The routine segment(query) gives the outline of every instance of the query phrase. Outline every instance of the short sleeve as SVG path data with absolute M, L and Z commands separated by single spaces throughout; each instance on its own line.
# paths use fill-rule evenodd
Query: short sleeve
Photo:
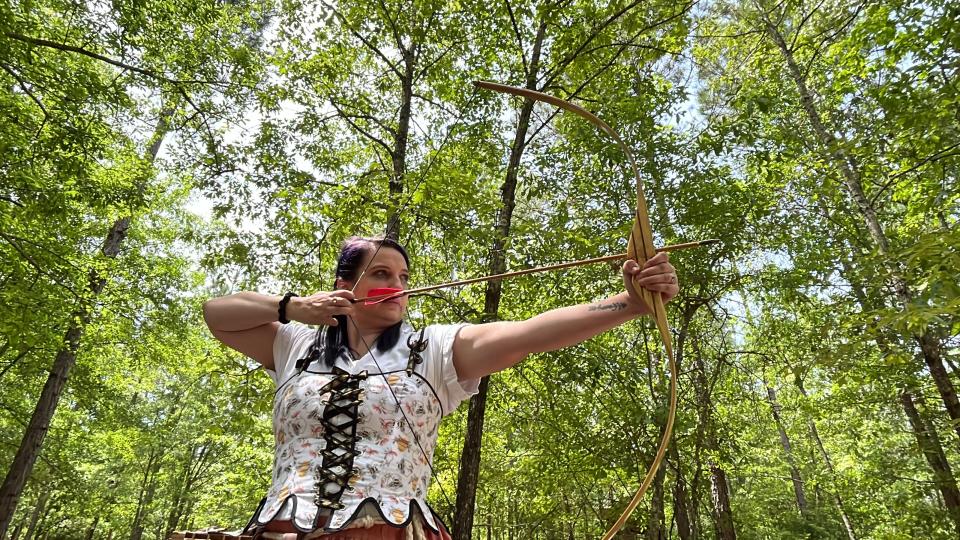
M 316 331 L 308 326 L 296 323 L 283 324 L 278 328 L 273 345 L 274 370 L 264 369 L 277 385 L 288 378 L 290 373 L 295 367 L 295 361 L 305 355 L 316 336 Z
M 430 384 L 435 389 L 440 400 L 444 415 L 451 413 L 459 404 L 477 393 L 480 379 L 460 380 L 453 362 L 453 344 L 458 332 L 468 324 L 457 324 L 453 325 L 436 325 L 428 326 L 425 331 L 425 337 L 427 341 L 427 354 L 425 358 L 425 376 Z

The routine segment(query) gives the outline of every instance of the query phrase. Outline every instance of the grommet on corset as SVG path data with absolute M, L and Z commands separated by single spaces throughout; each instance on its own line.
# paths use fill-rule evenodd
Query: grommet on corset
M 354 399 L 358 397 L 363 390 L 359 388 L 352 388 L 342 392 L 340 394 L 341 399 Z
M 339 510 L 345 507 L 344 505 L 338 502 L 325 498 L 321 498 L 318 502 L 317 506 L 322 507 L 328 509 Z

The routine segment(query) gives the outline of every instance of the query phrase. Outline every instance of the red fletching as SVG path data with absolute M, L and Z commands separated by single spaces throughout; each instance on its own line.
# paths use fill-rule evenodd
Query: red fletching
M 374 305 L 396 297 L 397 293 L 402 293 L 404 289 L 390 288 L 374 288 L 369 290 L 367 295 L 369 299 L 364 302 L 365 305 Z M 383 298 L 376 298 L 381 297 Z

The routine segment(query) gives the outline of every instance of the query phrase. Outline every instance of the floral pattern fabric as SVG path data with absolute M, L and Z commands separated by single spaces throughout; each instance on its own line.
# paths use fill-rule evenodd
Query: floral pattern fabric
M 326 519 L 325 530 L 338 530 L 348 526 L 356 516 L 370 515 L 392 525 L 405 525 L 420 514 L 430 530 L 439 531 L 437 521 L 425 500 L 431 477 L 431 463 L 441 417 L 476 390 L 477 381 L 459 382 L 452 364 L 452 341 L 461 326 L 430 326 L 423 331 L 428 346 L 423 355 L 424 362 L 409 376 L 406 370 L 410 351 L 406 343 L 412 328 L 405 327 L 398 344 L 390 351 L 369 354 L 354 362 L 343 354 L 336 367 L 353 375 L 367 371 L 368 376 L 360 381 L 361 401 L 357 407 L 356 442 L 354 446 L 353 474 L 338 501 L 344 506 L 336 511 L 319 510 L 316 504 L 317 482 L 316 474 L 326 445 L 322 418 L 335 374 L 313 363 L 298 373 L 294 360 L 305 357 L 315 332 L 306 327 L 297 330 L 282 327 L 275 344 L 276 373 L 270 374 L 279 382 L 273 405 L 273 420 L 276 450 L 271 490 L 255 516 L 255 523 L 262 524 L 275 519 L 292 521 L 302 531 L 314 531 L 319 511 Z

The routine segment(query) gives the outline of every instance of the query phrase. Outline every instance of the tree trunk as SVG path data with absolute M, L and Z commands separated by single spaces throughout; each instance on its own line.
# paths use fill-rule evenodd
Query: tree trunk
M 175 493 L 167 519 L 163 537 L 168 537 L 178 526 L 190 507 L 193 499 L 191 494 L 197 481 L 203 476 L 212 461 L 211 456 L 216 453 L 212 444 L 204 444 L 191 447 L 187 458 L 183 465 L 183 471 L 180 476 L 179 483 L 175 489 Z
M 725 470 L 714 464 L 710 464 L 711 482 L 711 492 L 718 539 L 723 540 L 736 540 L 736 534 L 730 504 L 729 488 Z
M 460 463 L 452 534 L 454 540 L 468 540 L 472 537 L 473 519 L 480 462 L 485 405 L 489 383 L 489 376 L 481 378 L 478 394 L 470 400 L 465 438 Z M 496 274 L 506 272 L 505 248 L 510 233 L 520 161 L 526 146 L 526 139 L 534 104 L 533 100 L 525 99 L 518 118 L 518 122 L 504 181 L 501 187 L 501 207 L 497 215 L 496 234 L 490 252 L 489 274 Z M 486 286 L 485 295 L 484 317 L 486 321 L 497 320 L 501 295 L 501 281 L 489 281 Z M 535 90 L 539 68 L 541 48 L 545 37 L 546 23 L 542 22 L 539 26 L 525 87 Z
M 463 450 L 460 461 L 455 509 L 452 534 L 454 540 L 468 540 L 472 537 L 473 516 L 481 455 L 482 433 L 485 414 L 485 403 L 489 381 L 489 376 L 481 378 L 478 393 L 469 401 L 468 417 Z
M 94 535 L 101 516 L 97 514 L 89 528 L 88 528 L 85 540 L 93 540 Z
M 813 419 L 808 419 L 808 427 L 811 437 L 814 441 L 829 473 L 833 484 L 833 499 L 844 525 L 848 540 L 857 540 L 854 528 L 847 512 L 842 499 L 837 481 L 837 475 L 830 456 L 825 447 L 817 429 L 816 424 Z M 795 385 L 804 397 L 808 397 L 801 378 L 795 374 Z
M 60 510 L 60 506 L 55 502 L 49 504 L 39 516 L 33 535 L 33 539 L 43 539 L 49 536 L 49 531 L 47 527 L 48 520 Z M 53 500 L 56 501 L 57 497 L 53 497 Z
M 41 494 L 36 506 L 31 514 L 31 517 L 23 540 L 30 540 L 34 537 L 40 518 L 46 509 L 46 506 L 49 499 L 49 491 L 43 491 Z
M 703 448 L 704 448 L 702 430 L 698 429 L 698 433 L 696 438 L 694 455 L 692 461 L 694 465 L 694 471 L 690 483 L 690 516 L 691 540 L 700 540 L 702 527 L 701 523 L 700 508 L 701 480 L 703 476 L 703 465 L 702 461 L 699 457 Z
M 960 493 L 936 431 L 928 428 L 916 408 L 912 394 L 908 390 L 903 390 L 900 395 L 900 400 L 911 426 L 920 450 L 924 455 L 934 474 L 934 482 L 943 499 L 944 504 L 958 534 L 960 534 Z
M 75 362 L 84 330 L 90 319 L 92 301 L 74 310 L 72 321 L 65 334 L 63 347 L 59 350 L 16 454 L 0 490 L 0 539 L 5 536 L 14 514 L 25 483 L 32 470 L 51 422 L 69 373 Z M 107 259 L 115 259 L 130 227 L 131 217 L 127 216 L 116 220 L 107 233 L 101 249 L 102 256 Z M 151 163 L 155 160 L 163 138 L 169 129 L 168 121 L 174 111 L 168 107 L 161 111 L 151 144 L 144 158 Z M 108 281 L 93 268 L 89 273 L 88 287 L 92 300 L 99 295 Z
M 404 48 L 402 43 L 397 43 L 403 54 L 404 71 L 401 81 L 401 100 L 394 146 L 391 152 L 392 167 L 393 169 L 389 184 L 390 200 L 399 201 L 404 188 L 404 180 L 406 172 L 406 160 L 412 109 L 413 89 L 416 61 L 416 45 L 412 44 L 409 48 Z M 397 207 L 387 219 L 385 236 L 394 240 L 399 240 L 399 223 L 401 208 Z
M 680 456 L 676 446 L 676 442 L 672 442 L 669 451 L 669 455 L 675 466 L 675 479 L 673 489 L 673 498 L 674 516 L 677 526 L 677 534 L 681 540 L 693 540 L 691 525 L 691 506 L 685 483 L 685 479 L 682 472 Z
M 172 532 L 176 530 L 183 515 L 186 499 L 189 495 L 189 489 L 187 485 L 188 480 L 187 477 L 189 473 L 187 465 L 184 471 L 175 490 L 174 495 L 170 504 L 170 511 L 167 516 L 165 532 L 163 533 L 164 538 L 169 537 Z
M 736 536 L 735 528 L 731 510 L 729 489 L 725 471 L 711 458 L 708 464 L 710 475 L 712 510 L 717 537 L 721 540 L 735 540 Z M 720 447 L 719 442 L 716 437 L 711 414 L 712 406 L 710 395 L 710 385 L 702 355 L 697 350 L 694 359 L 695 368 L 693 372 L 696 379 L 695 387 L 697 396 L 697 408 L 699 420 L 702 431 L 701 436 L 706 450 L 712 455 L 716 455 Z
M 144 530 L 144 522 L 148 511 L 152 503 L 156 488 L 157 478 L 161 463 L 162 452 L 152 447 L 145 468 L 143 480 L 141 484 L 140 494 L 134 520 L 131 526 L 131 531 L 130 540 L 141 540 Z
M 806 517 L 808 514 L 808 510 L 803 481 L 794 456 L 791 443 L 785 429 L 780 415 L 781 407 L 777 400 L 776 390 L 765 381 L 764 382 L 767 392 L 767 400 L 771 407 L 772 414 L 777 427 L 780 439 L 789 467 L 798 509 L 802 516 Z
M 663 540 L 667 538 L 667 533 L 665 525 L 664 496 L 664 483 L 666 468 L 662 463 L 654 478 L 651 488 L 650 508 L 647 520 L 647 528 L 645 534 L 646 540 Z
M 943 363 L 941 341 L 928 330 L 921 334 L 913 336 L 915 341 L 919 344 L 923 357 L 950 417 L 956 433 L 960 436 L 960 403 L 955 388 Z
M 0 490 L 0 538 L 4 537 L 15 512 L 23 488 L 37 458 L 70 370 L 75 362 L 76 355 L 83 329 L 89 319 L 89 311 L 85 309 L 74 313 L 74 321 L 65 336 L 65 347 L 59 351 L 16 454 Z M 94 295 L 98 294 L 103 287 L 95 272 L 91 272 L 90 287 Z
M 673 462 L 675 473 L 675 478 L 673 488 L 673 499 L 674 519 L 677 525 L 677 533 L 681 540 L 694 540 L 695 536 L 695 524 L 691 518 L 692 505 L 686 487 L 682 464 L 678 447 L 678 441 L 674 439 L 668 448 L 669 461 Z M 699 306 L 695 305 L 687 305 L 683 311 L 682 320 L 675 341 L 675 358 L 678 374 L 685 364 L 686 345 L 691 321 Z M 659 206 L 665 206 L 661 200 Z
M 795 59 L 782 34 L 765 12 L 763 16 L 767 33 L 775 43 L 784 59 L 800 96 L 801 103 L 820 146 L 826 150 L 827 156 L 840 171 L 845 188 L 853 199 L 863 218 L 872 240 L 878 251 L 883 255 L 892 286 L 899 303 L 904 310 L 909 309 L 912 301 L 912 293 L 906 281 L 896 267 L 889 262 L 890 245 L 874 207 L 864 192 L 860 166 L 855 157 L 850 155 L 844 150 L 844 146 L 823 123 L 812 93 L 806 84 L 805 75 Z M 929 330 L 911 336 L 921 349 L 924 360 L 936 385 L 946 409 L 952 421 L 955 432 L 960 436 L 960 400 L 943 364 L 941 341 Z
M 930 430 L 935 438 L 931 440 L 923 431 L 916 428 L 923 425 L 914 405 L 912 395 L 902 390 L 900 397 L 902 407 L 910 422 L 921 453 L 926 457 L 935 479 L 943 476 L 939 469 L 942 464 L 949 466 L 938 437 L 935 431 Z M 834 499 L 840 513 L 850 540 L 856 540 L 855 532 L 843 504 L 836 481 L 836 471 L 819 435 L 815 422 L 811 420 L 808 423 L 811 434 L 834 481 Z M 871 310 L 873 306 L 868 297 L 862 283 L 851 277 L 855 275 L 849 263 L 841 257 L 842 273 L 851 286 L 851 290 L 863 310 Z M 888 337 L 881 331 L 875 338 L 882 353 L 890 355 L 890 347 Z M 795 373 L 795 384 L 804 397 L 808 397 L 803 382 L 799 375 Z M 956 491 L 955 481 L 951 473 L 948 480 L 953 483 L 952 493 Z M 950 514 L 959 530 L 960 525 L 954 513 Z M 948 484 L 947 491 L 952 492 Z M 944 496 L 945 501 L 950 498 Z

